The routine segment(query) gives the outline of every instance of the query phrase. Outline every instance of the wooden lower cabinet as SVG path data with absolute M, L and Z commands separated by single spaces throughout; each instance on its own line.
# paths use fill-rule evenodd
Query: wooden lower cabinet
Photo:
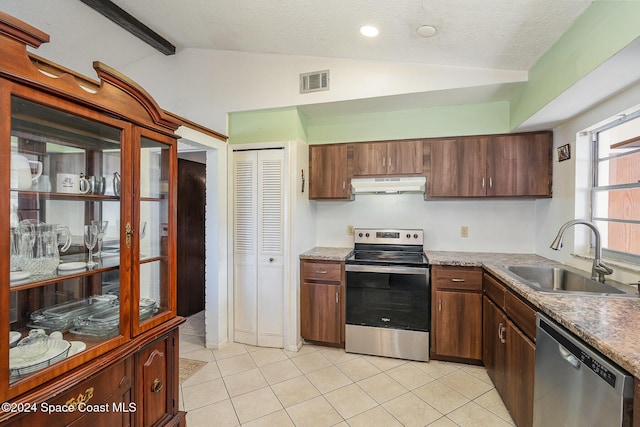
M 511 321 L 507 321 L 506 332 L 506 376 L 507 390 L 504 392 L 507 399 L 507 405 L 514 421 L 518 427 L 532 426 L 533 416 L 534 386 L 535 372 L 535 346 Z
M 463 267 L 433 266 L 432 273 L 433 292 L 432 298 L 431 358 L 446 360 L 454 360 L 467 361 L 479 363 L 482 359 L 482 269 L 475 267 Z
M 442 356 L 449 356 L 459 358 L 480 360 L 482 355 L 482 322 L 481 311 L 477 308 L 481 307 L 482 295 L 478 293 L 443 291 L 435 291 L 436 311 L 433 316 L 436 320 L 433 332 L 438 339 L 435 349 L 435 354 Z
M 504 330 L 506 323 L 506 316 L 490 299 L 485 296 L 483 299 L 483 362 L 488 374 L 498 391 L 506 391 L 506 339 L 504 336 Z
M 301 335 L 305 340 L 335 345 L 340 345 L 344 344 L 345 309 L 344 262 L 337 262 L 306 260 L 301 260 L 301 269 L 300 309 L 301 325 Z
M 535 322 L 535 310 L 528 305 L 493 277 L 485 274 L 484 278 L 483 315 L 483 361 L 488 373 L 517 426 L 522 427 L 531 426 L 533 421 L 533 410 L 535 367 L 535 328 L 531 321 Z
M 173 322 L 175 327 L 171 330 L 164 330 L 160 336 L 154 335 L 147 344 L 143 338 L 137 338 L 102 358 L 89 363 L 10 402 L 22 410 L 11 414 L 3 413 L 0 422 L 1 426 L 22 427 L 44 426 L 48 427 L 77 426 L 104 427 L 153 426 L 186 426 L 186 413 L 178 411 L 178 322 Z

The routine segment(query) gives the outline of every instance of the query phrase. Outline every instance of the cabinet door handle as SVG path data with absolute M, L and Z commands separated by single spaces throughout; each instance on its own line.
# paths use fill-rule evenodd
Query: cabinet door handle
M 490 176 L 489 181 L 489 188 L 492 188 L 492 179 Z
M 384 167 L 386 166 L 385 162 L 386 164 L 386 157 L 383 157 L 382 162 L 382 166 Z
M 457 278 L 452 278 L 451 281 L 454 282 L 463 282 L 467 281 L 465 279 Z
M 441 298 L 438 302 L 438 311 L 441 312 L 442 310 L 442 302 Z
M 391 168 L 392 166 L 392 161 L 390 156 L 388 159 L 388 167 Z
M 344 180 L 342 184 L 342 189 L 344 190 L 346 187 L 346 183 Z
M 336 300 L 336 304 L 339 304 L 339 291 L 336 291 L 335 296 Z
M 485 179 L 483 176 L 482 181 L 482 189 L 486 188 L 485 187 Z
M 498 336 L 500 340 L 501 343 L 506 343 L 506 340 L 504 336 L 504 331 L 505 333 L 506 329 L 503 323 L 499 323 L 498 328 Z

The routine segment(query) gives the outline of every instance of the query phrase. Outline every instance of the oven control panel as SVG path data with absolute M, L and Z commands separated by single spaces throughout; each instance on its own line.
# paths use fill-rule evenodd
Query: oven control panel
M 423 245 L 424 241 L 424 231 L 420 229 L 379 229 L 357 228 L 354 231 L 354 243 L 380 244 L 403 245 Z

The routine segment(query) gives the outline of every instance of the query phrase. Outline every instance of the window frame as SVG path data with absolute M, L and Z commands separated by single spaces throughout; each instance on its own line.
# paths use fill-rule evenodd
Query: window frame
M 640 188 L 640 182 L 609 185 L 598 185 L 599 169 L 600 163 L 614 159 L 632 155 L 640 152 L 640 145 L 637 149 L 621 154 L 617 154 L 601 158 L 599 156 L 599 146 L 600 144 L 599 135 L 603 132 L 614 128 L 636 119 L 640 119 L 640 110 L 631 113 L 620 115 L 615 119 L 597 128 L 591 130 L 591 152 L 592 156 L 591 163 L 592 174 L 591 179 L 591 197 L 589 209 L 589 217 L 592 222 L 614 222 L 628 224 L 635 224 L 640 225 L 640 220 L 625 220 L 606 217 L 595 216 L 598 193 L 605 191 L 611 191 L 623 189 Z M 603 245 L 602 252 L 605 257 L 633 263 L 640 263 L 640 254 L 637 254 L 610 249 Z M 637 136 L 631 138 L 620 142 L 631 143 L 635 141 L 640 141 L 640 131 Z M 594 247 L 593 236 L 591 242 L 591 247 Z M 600 229 L 601 234 L 607 232 Z

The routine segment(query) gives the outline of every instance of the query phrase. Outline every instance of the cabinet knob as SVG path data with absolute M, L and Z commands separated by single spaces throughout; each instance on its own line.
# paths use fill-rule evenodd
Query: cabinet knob
M 153 383 L 151 387 L 151 390 L 153 393 L 157 393 L 161 391 L 164 385 L 162 381 L 160 379 L 156 378 Z

